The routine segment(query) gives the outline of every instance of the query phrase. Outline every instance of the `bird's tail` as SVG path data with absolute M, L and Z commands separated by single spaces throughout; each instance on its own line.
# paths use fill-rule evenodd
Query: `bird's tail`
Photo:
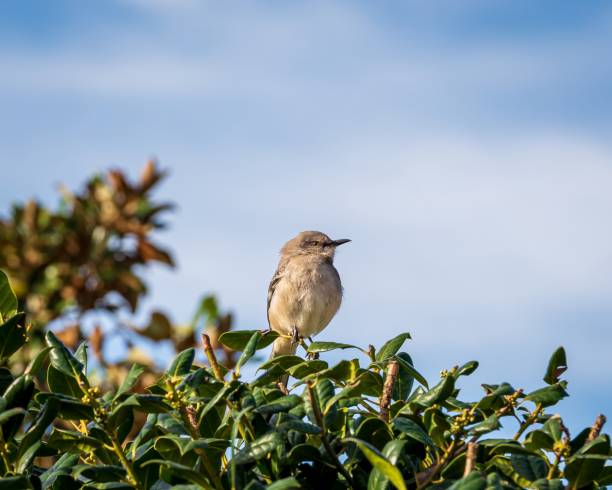
M 279 337 L 274 341 L 271 356 L 271 358 L 277 357 L 283 355 L 291 355 L 296 353 L 298 344 L 293 342 L 292 339 L 284 337 Z
M 284 337 L 279 337 L 274 341 L 272 350 L 271 357 L 272 358 L 284 355 L 291 355 L 296 353 L 298 344 L 293 342 L 292 339 Z M 286 375 L 281 376 L 279 380 L 281 382 L 286 386 L 288 381 L 288 375 L 284 374 Z

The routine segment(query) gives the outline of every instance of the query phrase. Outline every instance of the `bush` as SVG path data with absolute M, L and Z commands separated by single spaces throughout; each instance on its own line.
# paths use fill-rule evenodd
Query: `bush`
M 376 349 L 329 342 L 304 343 L 309 358 L 282 356 L 263 363 L 259 377 L 249 381 L 241 379 L 241 369 L 257 351 L 269 345 L 278 334 L 268 331 L 229 331 L 218 339 L 226 348 L 242 352 L 232 371 L 219 364 L 209 343 L 204 343 L 209 366 L 194 366 L 194 347 L 181 351 L 164 374 L 142 394 L 132 391 L 144 369 L 135 363 L 117 390 L 103 393 L 87 379 L 87 345 L 81 344 L 73 354 L 51 331 L 45 334 L 46 345 L 21 373 L 12 373 L 6 366 L 0 370 L 0 489 L 187 489 L 392 488 L 502 489 L 507 488 L 564 489 L 599 488 L 612 483 L 612 467 L 605 465 L 610 456 L 610 439 L 601 432 L 604 416 L 572 438 L 560 417 L 548 411 L 566 395 L 566 382 L 560 379 L 567 366 L 562 347 L 552 355 L 544 376 L 545 386 L 528 394 L 505 383 L 484 386 L 484 397 L 473 403 L 458 400 L 460 377 L 471 375 L 479 365 L 473 361 L 443 372 L 440 381 L 430 388 L 402 349 L 410 335 L 403 333 Z M 24 313 L 17 312 L 17 303 L 4 274 L 0 273 L 0 357 L 4 365 L 29 340 Z M 337 349 L 361 350 L 369 360 L 363 367 L 357 358 L 343 360 L 331 367 L 317 355 Z M 517 419 L 518 428 L 513 438 L 493 438 L 502 421 Z M 146 423 L 133 437 L 129 437 L 137 413 L 146 414 Z M 285 372 L 297 380 L 290 390 L 276 382 Z

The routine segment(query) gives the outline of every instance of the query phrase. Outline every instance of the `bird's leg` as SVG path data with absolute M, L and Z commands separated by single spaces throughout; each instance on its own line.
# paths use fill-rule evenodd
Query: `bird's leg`
M 292 344 L 296 344 L 300 343 L 300 336 L 297 327 L 293 326 L 291 331 L 292 343 Z

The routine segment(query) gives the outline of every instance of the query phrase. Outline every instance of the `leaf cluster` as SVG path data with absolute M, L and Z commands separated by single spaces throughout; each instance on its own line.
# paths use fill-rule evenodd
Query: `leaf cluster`
M 151 262 L 160 262 L 172 266 L 174 261 L 168 252 L 151 241 L 151 233 L 165 226 L 159 215 L 172 208 L 172 204 L 155 202 L 150 194 L 165 175 L 153 162 L 148 162 L 138 182 L 131 182 L 120 170 L 111 170 L 103 176 L 96 176 L 87 181 L 82 191 L 74 193 L 64 189 L 60 209 L 52 210 L 35 201 L 14 206 L 8 218 L 0 219 L 0 268 L 8 272 L 20 303 L 36 326 L 42 326 L 70 309 L 76 309 L 82 312 L 93 309 L 107 309 L 112 311 L 125 304 L 134 311 L 147 287 L 135 268 Z M 114 293 L 115 300 L 110 300 L 109 293 Z
M 483 385 L 485 395 L 478 401 L 460 401 L 458 385 L 461 377 L 471 375 L 478 366 L 474 361 L 444 371 L 436 384 L 430 387 L 402 348 L 410 334 L 401 334 L 378 348 L 328 342 L 303 343 L 308 357 L 293 355 L 277 357 L 262 364 L 255 379 L 243 380 L 241 370 L 257 351 L 269 345 L 279 335 L 273 332 L 244 331 L 224 333 L 218 342 L 242 353 L 232 370 L 218 362 L 212 349 L 206 351 L 211 367 L 194 365 L 195 350 L 189 347 L 178 355 L 167 370 L 144 392 L 133 392 L 145 369 L 135 363 L 117 390 L 103 392 L 87 378 L 87 350 L 82 345 L 73 353 L 50 331 L 45 336 L 46 345 L 20 375 L 3 368 L 0 374 L 0 489 L 238 489 L 341 488 L 557 489 L 594 489 L 612 483 L 609 436 L 600 432 L 605 419 L 571 437 L 560 416 L 548 413 L 566 394 L 566 382 L 560 378 L 566 367 L 565 352 L 560 348 L 553 354 L 544 376 L 545 386 L 528 394 L 505 383 Z M 23 347 L 29 337 L 4 273 L 0 275 L 1 355 L 5 360 Z M 336 349 L 361 352 L 364 356 L 341 360 L 332 366 L 317 356 Z M 502 422 L 516 421 L 517 431 L 513 438 L 494 437 Z M 129 436 L 137 413 L 146 415 L 146 423 L 135 435 Z M 277 381 L 287 373 L 295 381 L 288 387 Z

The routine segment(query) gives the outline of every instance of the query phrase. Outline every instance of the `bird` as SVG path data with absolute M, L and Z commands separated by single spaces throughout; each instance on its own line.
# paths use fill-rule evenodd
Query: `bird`
M 326 328 L 340 307 L 342 301 L 343 289 L 339 274 L 333 263 L 336 247 L 352 241 L 348 239 L 332 240 L 328 235 L 318 231 L 302 231 L 282 247 L 278 266 L 269 285 L 267 300 L 267 316 L 269 328 L 282 335 L 274 340 L 271 358 L 283 355 L 295 354 L 300 338 L 312 337 Z

